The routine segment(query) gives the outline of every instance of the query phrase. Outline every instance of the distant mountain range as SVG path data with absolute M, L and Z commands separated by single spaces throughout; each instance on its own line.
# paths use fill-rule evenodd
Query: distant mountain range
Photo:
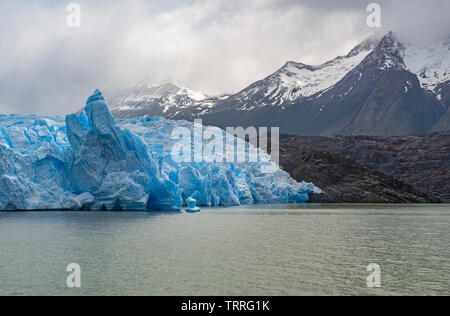
M 222 127 L 233 126 L 277 126 L 285 133 L 308 135 L 374 135 L 387 136 L 450 130 L 450 41 L 423 45 L 403 43 L 395 38 L 394 33 L 390 32 L 381 38 L 369 38 L 353 49 L 345 56 L 338 57 L 320 66 L 312 66 L 294 62 L 288 62 L 280 69 L 266 78 L 256 82 L 236 94 L 217 97 L 206 96 L 202 94 L 172 83 L 160 85 L 140 84 L 133 88 L 115 92 L 112 99 L 113 113 L 117 118 L 128 118 L 142 116 L 162 116 L 166 118 L 192 120 L 196 118 L 202 118 L 205 124 Z

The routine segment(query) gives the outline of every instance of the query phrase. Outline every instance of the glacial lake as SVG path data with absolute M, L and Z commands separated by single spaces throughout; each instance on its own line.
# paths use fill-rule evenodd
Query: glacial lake
M 440 205 L 259 205 L 250 207 L 203 209 L 201 213 L 90 212 L 0 212 L 0 295 L 290 295 L 450 295 L 450 205 Z M 77 263 L 81 269 L 81 288 L 68 289 L 65 281 L 70 273 L 65 271 L 69 263 Z M 380 266 L 381 288 L 369 288 L 367 284 L 367 268 L 372 262 Z

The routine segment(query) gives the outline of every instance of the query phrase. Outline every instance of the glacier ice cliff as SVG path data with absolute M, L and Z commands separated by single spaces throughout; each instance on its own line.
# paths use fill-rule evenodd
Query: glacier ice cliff
M 174 128 L 183 127 L 193 131 L 194 124 L 184 121 L 173 121 L 160 118 L 140 118 L 117 122 L 112 116 L 100 91 L 96 90 L 89 98 L 84 109 L 79 113 L 69 115 L 65 118 L 30 115 L 0 115 L 0 210 L 41 210 L 56 209 L 79 210 L 158 210 L 165 211 L 180 210 L 189 198 L 195 198 L 200 206 L 233 206 L 257 203 L 284 203 L 307 202 L 309 193 L 321 191 L 312 184 L 295 182 L 285 171 L 278 170 L 274 173 L 262 173 L 262 162 L 246 163 L 216 162 L 175 162 L 170 154 L 176 141 L 170 137 Z M 243 142 L 246 150 L 253 146 Z

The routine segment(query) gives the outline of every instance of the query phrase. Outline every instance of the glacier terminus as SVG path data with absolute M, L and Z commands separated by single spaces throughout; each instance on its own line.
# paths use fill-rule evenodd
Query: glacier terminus
M 78 113 L 69 115 L 65 118 L 31 115 L 0 115 L 0 210 L 134 210 L 177 211 L 187 204 L 188 199 L 196 199 L 199 206 L 234 206 L 261 203 L 298 203 L 307 202 L 309 193 L 321 191 L 311 183 L 298 183 L 285 172 L 279 169 L 273 173 L 262 173 L 261 162 L 234 163 L 230 162 L 175 162 L 170 153 L 175 142 L 170 136 L 173 129 L 181 126 L 193 130 L 193 124 L 186 121 L 169 120 L 159 117 L 130 119 L 118 121 L 113 117 L 100 91 L 96 90 L 88 99 L 84 109 Z M 247 150 L 253 145 L 245 143 Z

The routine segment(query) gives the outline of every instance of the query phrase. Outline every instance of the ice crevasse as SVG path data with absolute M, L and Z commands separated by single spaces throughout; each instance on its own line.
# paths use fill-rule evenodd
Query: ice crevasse
M 55 209 L 78 210 L 156 210 L 165 211 L 180 210 L 189 198 L 195 198 L 200 206 L 233 206 L 258 203 L 296 203 L 307 202 L 310 192 L 321 192 L 314 184 L 297 182 L 280 169 L 273 173 L 262 173 L 260 161 L 252 163 L 210 162 L 175 162 L 170 154 L 176 141 L 170 137 L 174 128 L 184 127 L 192 131 L 194 127 L 193 123 L 155 118 L 145 118 L 117 121 L 112 116 L 100 91 L 96 90 L 88 99 L 85 108 L 79 113 L 69 115 L 65 118 L 31 115 L 0 115 L 0 210 L 50 210 Z M 253 146 L 245 142 L 246 151 Z

